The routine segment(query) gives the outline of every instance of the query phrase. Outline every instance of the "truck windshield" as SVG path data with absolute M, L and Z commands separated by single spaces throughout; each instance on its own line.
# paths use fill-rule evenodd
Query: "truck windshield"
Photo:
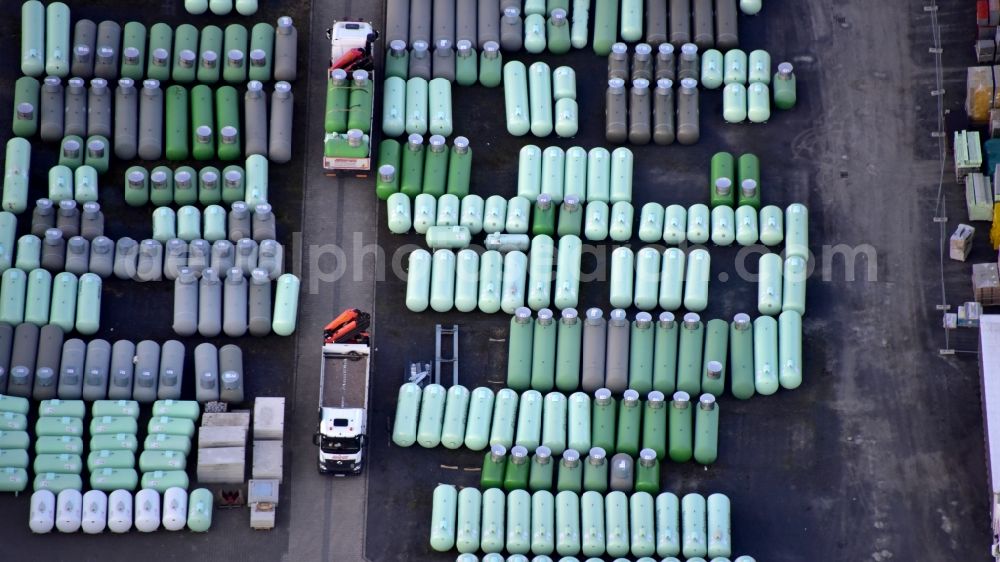
M 357 438 L 349 439 L 324 437 L 322 441 L 321 448 L 324 453 L 331 454 L 355 454 L 361 451 L 361 441 Z

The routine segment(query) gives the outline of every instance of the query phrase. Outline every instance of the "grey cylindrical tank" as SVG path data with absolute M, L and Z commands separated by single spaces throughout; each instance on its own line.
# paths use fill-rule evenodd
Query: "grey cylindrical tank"
M 251 271 L 257 267 L 259 250 L 257 242 L 249 238 L 243 238 L 238 241 L 236 245 L 236 267 L 240 268 L 245 276 L 250 275 Z
M 690 42 L 691 38 L 691 0 L 669 0 L 669 42 L 675 45 L 680 45 Z
M 103 236 L 98 236 L 92 240 L 90 245 L 89 272 L 94 273 L 103 278 L 107 278 L 112 276 L 115 257 L 115 244 L 110 238 Z
M 233 243 L 227 240 L 216 240 L 211 247 L 211 254 L 210 267 L 216 271 L 220 272 L 224 272 L 228 275 L 231 269 L 235 268 L 235 251 Z
M 166 280 L 173 280 L 177 279 L 182 268 L 186 268 L 188 259 L 188 244 L 183 240 L 174 238 L 167 241 L 164 246 L 164 252 L 163 275 Z
M 591 393 L 604 386 L 607 333 L 607 323 L 600 308 L 591 308 L 586 311 L 586 316 L 583 326 L 583 337 L 582 342 L 583 354 L 581 366 L 581 382 L 583 390 Z
M 65 270 L 79 276 L 89 271 L 89 262 L 90 246 L 89 241 L 81 236 L 74 236 L 67 241 L 66 246 Z
M 629 70 L 628 47 L 626 43 L 616 42 L 611 47 L 611 52 L 608 56 L 608 80 L 616 78 L 623 80 L 629 80 Z
M 621 79 L 615 78 L 609 80 L 605 99 L 606 127 L 606 141 L 614 143 L 624 143 L 628 135 L 627 119 L 628 115 L 628 99 L 625 88 L 625 82 Z
M 41 264 L 43 268 L 51 272 L 57 272 L 62 271 L 65 261 L 65 242 L 62 231 L 57 228 L 53 228 L 46 231 L 42 246 Z
M 672 81 L 676 80 L 676 72 L 675 49 L 673 45 L 669 43 L 663 43 L 658 46 L 655 64 L 655 79 L 658 81 L 662 79 L 668 79 Z
M 96 78 L 91 81 L 88 96 L 88 115 L 87 136 L 99 135 L 108 138 L 112 138 L 112 97 L 106 78 Z
M 56 398 L 60 359 L 62 352 L 64 332 L 58 325 L 49 324 L 42 327 L 39 332 L 39 339 L 36 364 L 34 387 L 32 396 L 34 400 L 47 400 Z
M 677 100 L 676 139 L 680 144 L 689 145 L 696 143 L 700 136 L 699 113 L 699 94 L 696 79 L 686 78 L 681 81 L 681 86 L 678 91 Z
M 150 239 L 146 239 L 139 244 L 135 280 L 142 282 L 159 281 L 162 277 L 163 247 L 159 241 Z
M 64 88 L 60 77 L 50 76 L 45 78 L 42 84 L 40 99 L 40 121 L 39 128 L 41 140 L 49 142 L 59 142 L 64 136 L 64 122 L 65 118 L 64 99 Z
M 698 52 L 698 46 L 693 43 L 686 43 L 681 46 L 679 59 L 677 65 L 677 79 L 682 81 L 688 78 L 698 81 L 700 78 L 700 66 Z
M 101 210 L 100 204 L 94 201 L 84 203 L 80 221 L 80 235 L 87 240 L 92 240 L 104 234 L 105 218 Z
M 13 335 L 14 331 L 13 327 L 7 324 L 0 324 L 0 389 L 6 391 L 8 379 L 13 341 Z
M 477 44 L 477 0 L 456 0 L 455 9 L 455 33 L 454 42 L 457 46 L 458 41 L 467 40 L 472 44 L 472 48 L 475 48 Z M 499 14 L 497 10 L 494 15 Z
M 31 233 L 39 238 L 43 238 L 47 230 L 56 226 L 56 215 L 55 206 L 52 200 L 45 198 L 37 200 L 32 214 Z
M 216 272 L 210 268 L 206 268 L 202 271 L 199 288 L 198 313 L 198 332 L 205 337 L 213 337 L 218 336 L 222 328 L 222 284 Z
M 94 76 L 108 80 L 112 80 L 118 78 L 119 64 L 119 54 L 121 42 L 121 26 L 115 21 L 103 21 L 98 25 L 94 70 Z
M 283 247 L 277 242 L 273 240 L 266 240 L 260 243 L 258 254 L 257 267 L 267 272 L 272 280 L 277 279 L 283 272 L 284 257 L 283 254 Z
M 432 23 L 433 21 L 432 41 L 436 45 L 442 40 L 447 40 L 450 44 L 454 44 L 455 40 L 455 0 L 433 0 Z
M 410 0 L 409 23 L 409 42 L 414 43 L 421 40 L 430 45 L 431 39 L 432 7 L 432 0 Z
M 128 280 L 136 278 L 137 272 L 137 264 L 139 249 L 139 243 L 130 237 L 124 237 L 117 240 L 115 244 L 114 265 L 114 274 L 117 279 Z
M 385 27 L 384 31 L 385 35 L 384 39 L 387 45 L 393 41 L 398 40 L 408 42 L 409 38 L 409 0 L 388 0 L 386 7 L 386 12 Z
M 429 81 L 432 78 L 431 73 L 431 54 L 429 50 L 429 43 L 422 40 L 413 42 L 409 62 L 408 74 L 409 78 L 422 78 Z
M 440 39 L 434 45 L 434 49 L 432 61 L 432 74 L 433 78 L 443 78 L 451 82 L 455 82 L 455 53 L 451 42 L 445 39 Z
M 478 47 L 484 46 L 486 42 L 491 41 L 500 43 L 499 20 L 498 16 L 501 12 L 498 0 L 478 0 L 477 13 L 477 23 Z
M 654 76 L 654 62 L 652 54 L 652 48 L 649 44 L 641 43 L 635 47 L 632 59 L 631 79 L 633 82 L 640 79 L 652 81 Z
M 128 340 L 118 340 L 113 344 L 112 349 L 109 376 L 108 399 L 113 400 L 129 400 L 132 396 L 134 368 L 134 363 L 136 352 L 136 347 L 134 343 Z
M 196 275 L 186 267 L 181 267 L 174 283 L 173 320 L 172 328 L 177 335 L 184 336 L 192 336 L 197 332 L 198 322 L 199 281 Z
M 253 240 L 259 243 L 265 240 L 273 240 L 277 238 L 276 231 L 276 220 L 271 205 L 264 203 L 256 205 L 252 218 L 252 235 Z
M 188 267 L 197 275 L 201 275 L 204 269 L 210 267 L 211 251 L 211 246 L 206 240 L 200 239 L 195 239 L 190 242 L 188 248 Z
M 248 289 L 247 282 L 240 269 L 234 268 L 228 275 L 224 283 L 223 324 L 223 332 L 230 337 L 242 337 L 246 333 L 248 326 L 248 315 L 247 311 L 248 301 Z
M 143 86 L 139 98 L 139 130 L 137 155 L 144 160 L 159 160 L 162 154 L 163 146 L 163 94 L 158 80 L 151 79 L 143 81 Z
M 640 145 L 649 143 L 651 136 L 651 96 L 648 79 L 637 79 L 632 81 L 632 88 L 629 95 L 629 119 L 628 138 L 630 143 Z
M 196 390 L 196 400 L 201 403 L 219 400 L 219 373 L 218 350 L 214 344 L 206 342 L 196 346 L 194 353 L 194 369 L 196 380 L 195 386 Z
M 84 79 L 77 77 L 68 79 L 65 94 L 64 136 L 74 135 L 83 137 L 87 136 L 87 91 Z
M 607 341 L 605 379 L 605 387 L 616 393 L 623 393 L 628 387 L 628 366 L 630 355 L 629 345 L 630 341 L 630 325 L 626 318 L 625 310 L 615 309 L 610 314 L 607 330 Z
M 113 144 L 116 157 L 123 160 L 130 160 L 135 158 L 137 152 L 138 138 L 138 94 L 134 82 L 131 78 L 123 78 L 118 81 L 118 86 L 115 91 L 114 106 L 114 125 Z
M 56 218 L 56 228 L 58 228 L 66 239 L 79 235 L 79 227 L 80 215 L 78 206 L 76 200 L 64 200 L 59 203 L 59 207 Z
M 674 123 L 675 117 L 674 97 L 671 80 L 667 78 L 658 79 L 653 95 L 653 141 L 659 145 L 667 145 L 673 143 L 675 139 Z
M 150 403 L 156 400 L 159 371 L 160 353 L 160 345 L 152 340 L 143 340 L 136 346 L 136 353 L 134 377 L 133 398 L 141 403 Z
M 107 395 L 107 385 L 110 366 L 111 348 L 110 343 L 102 339 L 96 339 L 88 342 L 84 367 L 82 398 L 87 401 L 91 401 L 105 399 Z
M 75 400 L 82 398 L 82 392 L 86 351 L 86 345 L 82 340 L 74 338 L 64 342 L 60 361 L 58 391 L 58 397 L 63 400 Z
M 522 49 L 524 36 L 524 26 L 519 7 L 513 6 L 509 6 L 504 8 L 500 22 L 500 44 L 503 50 L 510 52 L 516 52 Z
M 14 396 L 31 397 L 36 363 L 36 355 L 39 337 L 39 327 L 29 323 L 18 324 L 14 329 L 11 359 L 11 365 L 6 393 Z
M 232 404 L 242 403 L 244 399 L 244 377 L 242 351 L 238 346 L 230 344 L 219 348 L 219 369 L 221 381 L 220 400 Z
M 96 50 L 97 26 L 94 22 L 88 19 L 82 19 L 77 21 L 74 27 L 73 39 L 71 56 L 70 75 L 88 79 L 94 75 L 94 54 Z
M 634 459 L 628 454 L 624 453 L 620 453 L 613 456 L 611 460 L 609 475 L 609 486 L 612 491 L 619 491 L 629 493 L 633 490 L 634 484 Z
M 277 163 L 284 163 L 290 161 L 292 154 L 292 130 L 293 108 L 293 96 L 289 82 L 278 82 L 275 86 L 271 101 L 271 112 L 270 119 L 268 157 L 270 161 Z
M 262 83 L 254 80 L 247 83 L 247 90 L 244 96 L 244 126 L 243 130 L 245 155 L 258 155 L 267 156 L 268 152 L 267 115 L 267 102 Z
M 176 340 L 167 340 L 162 346 L 161 350 L 157 400 L 175 400 L 180 399 L 182 386 L 185 351 L 184 345 Z
M 249 288 L 249 312 L 248 321 L 250 334 L 254 336 L 265 336 L 270 333 L 272 321 L 271 314 L 272 309 L 271 286 L 272 282 L 267 272 L 261 269 L 254 269 L 250 275 Z
M 274 79 L 280 81 L 294 81 L 297 76 L 296 64 L 297 60 L 297 31 L 293 24 L 292 18 L 287 16 L 278 17 L 274 47 L 274 56 L 273 71 Z
M 713 0 L 693 0 L 692 13 L 693 11 L 693 42 L 698 45 L 700 49 L 708 49 L 713 47 L 715 43 L 715 38 L 713 20 Z
M 235 244 L 241 239 L 246 238 L 251 238 L 252 234 L 251 226 L 252 224 L 250 211 L 248 205 L 242 201 L 237 201 L 232 204 L 231 209 L 227 216 L 227 221 L 228 239 Z

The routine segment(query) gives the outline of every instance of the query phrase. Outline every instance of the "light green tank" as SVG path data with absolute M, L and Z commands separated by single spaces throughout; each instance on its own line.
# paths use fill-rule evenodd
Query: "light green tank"
M 780 208 L 776 206 L 770 205 L 760 209 L 760 218 L 759 222 L 760 232 L 760 242 L 768 246 L 776 246 L 781 244 L 784 239 L 784 217 Z
M 77 490 L 82 490 L 83 484 L 81 477 L 77 474 L 53 473 L 40 473 L 35 476 L 33 487 L 35 491 L 46 489 L 57 495 L 64 490 L 70 489 Z M 0 491 L 23 491 L 27 482 L 27 474 L 21 469 L 0 469 Z
M 89 445 L 90 450 L 95 451 L 107 450 L 112 451 L 125 450 L 135 453 L 138 448 L 138 441 L 134 433 L 119 433 L 117 434 L 101 434 L 92 436 Z M 151 441 L 147 437 L 147 442 Z M 149 448 L 148 443 L 145 447 Z
M 508 201 L 507 208 L 505 228 L 508 234 L 524 234 L 528 233 L 531 202 L 523 197 L 517 196 L 512 198 Z
M 25 76 L 41 77 L 45 71 L 46 54 L 45 49 L 45 7 L 40 1 L 30 0 L 21 5 L 21 24 L 20 65 L 21 71 Z M 63 53 L 64 58 L 69 53 Z M 68 62 L 66 69 L 68 73 Z
M 162 495 L 167 489 L 176 487 L 181 488 L 186 490 L 189 485 L 189 480 L 187 472 L 179 470 L 172 471 L 156 471 L 143 474 L 141 480 L 141 487 L 144 489 L 149 488 L 155 490 Z
M 710 256 L 707 250 L 699 249 L 692 250 L 687 259 L 683 304 L 685 308 L 694 312 L 701 312 L 707 307 L 709 287 L 709 281 L 711 276 L 710 263 Z
M 698 494 L 686 494 L 682 500 L 682 553 L 685 558 L 703 557 L 707 554 L 706 501 L 704 497 Z
M 722 53 L 715 49 L 708 49 L 701 54 L 701 71 L 700 78 L 702 86 L 707 89 L 716 89 L 723 85 L 724 80 L 723 76 L 724 58 Z
M 39 417 L 70 417 L 83 418 L 86 413 L 85 403 L 81 400 L 68 400 L 53 399 L 49 400 L 43 400 L 39 405 Z
M 770 253 L 761 256 L 759 262 L 758 299 L 758 309 L 761 314 L 773 316 L 781 312 L 782 306 L 782 257 L 777 254 Z
M 620 147 L 611 152 L 610 175 L 610 182 L 609 201 L 613 203 L 624 202 L 631 203 L 632 197 L 632 181 L 634 162 L 634 157 L 632 151 L 624 147 Z
M 529 493 L 523 490 L 513 490 L 507 496 L 506 545 L 506 550 L 512 554 L 527 554 L 531 547 L 531 497 Z
M 510 315 L 518 308 L 525 304 L 525 289 L 527 269 L 527 257 L 524 253 L 517 251 L 507 253 L 504 257 L 503 274 L 501 292 L 501 309 Z
M 286 273 L 277 278 L 276 285 L 272 326 L 274 333 L 281 336 L 290 336 L 295 330 L 296 325 L 300 284 L 299 278 L 292 274 Z
M 732 555 L 731 525 L 730 514 L 730 501 L 728 497 L 722 494 L 712 494 L 707 499 L 707 556 L 713 560 L 721 558 L 727 558 Z
M 440 552 L 445 552 L 454 547 L 456 536 L 456 525 L 458 493 L 454 485 L 441 484 L 435 488 L 433 496 L 431 522 L 430 544 L 433 549 Z
M 80 437 L 83 433 L 83 423 L 80 418 L 66 417 L 42 417 L 37 420 L 35 427 L 35 433 L 38 437 L 51 436 L 73 436 Z
M 747 89 L 747 116 L 751 123 L 764 123 L 768 121 L 770 117 L 770 95 L 768 86 L 764 83 L 756 82 L 751 84 Z
M 483 230 L 483 222 L 485 201 L 480 196 L 473 194 L 466 194 L 461 200 L 459 222 L 460 225 L 465 227 L 469 230 L 471 235 L 479 235 Z M 454 157 L 449 161 L 454 163 Z
M 446 401 L 447 392 L 441 385 L 431 384 L 424 389 L 421 395 L 421 402 L 417 430 L 417 443 L 426 448 L 433 448 L 440 444 Z
M 527 305 L 534 310 L 539 310 L 547 307 L 551 304 L 552 265 L 555 260 L 554 242 L 549 235 L 539 235 L 532 239 L 529 257 L 529 268 L 527 294 Z
M 191 438 L 181 435 L 169 435 L 160 433 L 147 435 L 144 441 L 143 446 L 144 450 L 159 450 L 178 451 L 186 455 L 190 453 L 191 443 Z M 92 440 L 92 448 L 95 448 Z
M 714 244 L 720 246 L 728 246 L 732 244 L 736 237 L 735 226 L 735 213 L 732 207 L 728 206 L 719 206 L 712 209 L 711 219 L 712 223 L 712 230 L 711 239 Z
M 544 52 L 546 45 L 546 26 L 545 19 L 541 14 L 531 13 L 526 13 L 524 20 L 524 34 L 525 34 L 523 46 L 524 50 L 533 54 L 538 54 Z
M 710 210 L 705 204 L 695 204 L 690 207 L 687 213 L 687 227 L 686 238 L 689 243 L 696 244 L 703 244 L 707 243 L 710 237 Z
M 673 245 L 678 245 L 687 240 L 687 211 L 683 206 L 674 204 L 666 207 L 663 231 L 663 239 L 665 243 Z
M 103 468 L 129 469 L 135 467 L 135 453 L 129 450 L 122 449 L 120 450 L 91 450 L 87 458 L 87 468 L 89 472 L 94 472 Z M 155 454 L 153 451 L 149 453 Z
M 779 351 L 778 360 L 780 385 L 786 389 L 792 390 L 797 388 L 801 385 L 803 376 L 802 355 L 802 320 L 799 312 L 792 310 L 786 310 L 780 314 L 778 321 L 779 343 Z
M 629 555 L 630 539 L 629 522 L 628 499 L 624 492 L 614 491 L 605 496 L 606 542 L 606 551 L 609 556 L 621 557 Z
M 501 309 L 501 295 L 503 276 L 503 268 L 504 258 L 498 251 L 488 250 L 481 255 L 480 262 L 478 306 L 483 313 L 495 313 Z
M 83 441 L 80 437 L 70 436 L 39 436 L 35 442 L 35 454 L 56 454 L 67 453 L 81 455 L 84 449 Z M 0 432 L 0 448 L 27 448 L 27 434 L 22 432 Z M 24 446 L 19 446 L 21 437 L 23 437 Z M 16 440 L 18 443 L 11 443 Z
M 0 469 L 7 468 L 13 468 L 26 469 L 29 465 L 29 456 L 26 449 L 0 449 Z
M 11 396 L 2 394 L 0 394 L 0 413 L 8 412 L 26 415 L 30 408 L 30 403 L 27 398 Z M 0 448 L 5 448 L 7 447 L 0 446 Z
M 591 447 L 591 401 L 588 394 L 581 392 L 577 392 L 570 395 L 568 399 L 567 428 L 567 447 L 579 451 L 588 451 Z
M 655 501 L 656 521 L 656 551 L 658 556 L 665 557 L 673 557 L 681 554 L 680 533 L 680 503 L 676 495 L 669 493 L 662 493 L 657 496 Z
M 582 547 L 581 552 L 584 556 L 593 557 L 602 556 L 606 550 L 605 517 L 605 509 L 604 498 L 597 492 L 589 491 L 582 494 L 580 502 Z
M 401 386 L 399 391 L 392 435 L 392 440 L 397 446 L 404 447 L 412 446 L 416 441 L 417 426 L 421 396 L 421 389 L 417 384 L 407 383 Z
M 153 417 L 159 417 L 164 416 L 176 418 L 181 418 L 196 421 L 200 416 L 201 412 L 201 408 L 199 403 L 195 401 L 171 400 L 159 400 L 154 402 L 153 407 Z
M 486 387 L 479 387 L 471 391 L 469 409 L 467 418 L 465 438 L 465 446 L 474 451 L 481 451 L 489 444 L 490 428 L 493 412 L 494 393 Z
M 796 78 L 794 73 L 792 64 L 787 62 L 783 62 L 778 65 L 778 71 L 774 76 L 773 86 L 774 90 L 774 103 L 776 108 L 783 110 L 787 110 L 793 108 L 796 102 Z
M 799 256 L 808 260 L 809 254 L 808 244 L 809 240 L 808 233 L 808 211 L 806 207 L 799 203 L 793 203 L 786 208 L 785 215 L 785 256 Z
M 544 398 L 542 394 L 536 390 L 527 390 L 520 396 L 517 415 L 516 429 L 514 443 L 533 452 L 541 443 Z
M 388 137 L 399 137 L 405 132 L 406 116 L 406 82 L 403 78 L 392 76 L 387 78 L 384 83 L 384 90 L 382 120 L 382 131 Z
M 757 243 L 759 238 L 757 210 L 749 205 L 741 205 L 736 209 L 735 216 L 735 237 L 738 244 L 742 246 L 751 246 Z
M 567 418 L 568 404 L 565 395 L 557 392 L 550 392 L 544 398 L 542 431 L 541 440 L 543 445 L 549 448 L 554 455 L 561 455 L 567 448 Z
M 131 468 L 116 469 L 118 468 L 103 468 L 91 472 L 90 477 L 90 486 L 92 489 L 110 492 L 116 490 L 122 489 L 131 491 L 136 489 L 139 482 L 138 472 Z
M 657 248 L 647 247 L 639 250 L 636 256 L 634 299 L 635 307 L 641 310 L 652 310 L 657 306 L 659 293 L 659 282 L 661 274 L 661 259 Z
M 585 213 L 584 234 L 585 238 L 590 241 L 602 241 L 608 238 L 609 232 L 610 210 L 606 202 L 597 200 L 597 201 L 592 200 L 587 205 Z
M 580 511 L 580 498 L 575 492 L 564 491 L 558 493 L 555 497 L 555 549 L 559 555 L 570 557 L 575 556 L 580 553 L 581 545 Z
M 748 113 L 748 92 L 746 86 L 738 82 L 727 83 L 723 91 L 723 117 L 727 123 L 742 123 L 747 119 Z
M 151 418 L 147 427 L 148 434 L 160 434 L 176 436 L 183 436 L 190 439 L 194 436 L 195 430 L 194 422 L 190 419 L 164 416 L 160 416 Z M 119 418 L 122 419 L 131 419 L 129 418 Z
M 610 294 L 609 303 L 616 308 L 627 308 L 633 303 L 633 285 L 635 266 L 635 257 L 633 252 L 630 248 L 623 246 L 613 250 L 611 257 Z
M 26 415 L 9 412 L 0 413 L 0 428 L 5 431 L 25 431 L 28 426 L 28 421 Z
M 576 307 L 579 301 L 579 285 L 582 255 L 582 242 L 578 236 L 568 235 L 560 237 L 559 241 L 555 282 L 554 306 L 558 309 L 566 309 Z
M 606 203 L 610 202 L 611 176 L 611 153 L 606 149 L 602 147 L 595 147 L 588 152 L 587 165 L 587 177 L 586 201 L 600 201 Z
M 784 260 L 783 275 L 782 304 L 782 311 L 795 311 L 801 315 L 805 314 L 806 296 L 806 282 L 808 275 L 808 265 L 805 258 L 798 256 L 790 256 Z
M 566 160 L 564 151 L 558 147 L 547 147 L 542 153 L 541 180 L 541 192 L 549 195 L 552 203 L 558 206 L 562 202 L 564 189 Z
M 461 312 L 469 312 L 474 311 L 477 305 L 478 299 L 479 257 L 475 251 L 470 249 L 463 249 L 456 255 L 456 271 L 454 304 L 457 310 Z M 463 227 L 449 227 L 453 228 L 465 228 Z
M 24 321 L 24 310 L 26 298 L 27 277 L 24 271 L 15 268 L 4 271 L 0 285 L 0 322 L 16 326 Z
M 502 490 L 495 488 L 483 490 L 482 501 L 481 534 L 481 541 L 480 546 L 481 550 L 487 553 L 499 553 L 504 549 L 506 536 L 505 528 L 506 496 Z
M 213 499 L 211 492 L 207 489 L 203 488 L 199 488 L 191 492 L 188 498 L 187 523 L 188 528 L 194 532 L 206 532 L 210 529 L 212 521 Z
M 518 394 L 512 390 L 505 388 L 498 391 L 495 397 L 489 444 L 500 444 L 509 449 L 513 445 L 518 403 Z
M 629 499 L 629 512 L 630 544 L 632 556 L 645 557 L 654 555 L 656 550 L 655 537 L 655 519 L 654 498 L 647 492 L 636 492 Z
M 739 49 L 731 49 L 724 54 L 724 81 L 727 85 L 734 83 L 747 84 L 748 72 L 747 68 L 748 62 L 748 58 L 746 53 Z
M 770 395 L 777 392 L 779 385 L 778 360 L 778 330 L 777 321 L 771 316 L 760 316 L 754 322 L 754 354 L 754 383 L 756 392 L 763 395 Z
M 455 547 L 460 553 L 469 554 L 477 552 L 480 547 L 480 527 L 482 504 L 482 493 L 476 488 L 467 487 L 458 492 L 457 499 L 457 507 L 456 528 Z
M 644 242 L 649 243 L 654 243 L 658 242 L 662 239 L 665 213 L 664 207 L 658 203 L 652 202 L 646 204 L 641 208 L 638 233 L 639 238 Z
M 725 320 L 715 319 L 707 321 L 705 329 L 705 344 L 703 357 L 704 365 L 702 370 L 701 391 L 717 397 L 721 396 L 725 390 L 726 368 L 728 352 L 729 325 Z
M 470 393 L 464 386 L 456 385 L 448 388 L 441 435 L 441 444 L 448 449 L 457 449 L 463 445 L 465 436 Z
M 405 132 L 409 134 L 426 135 L 428 128 L 428 82 L 422 77 L 411 77 L 406 81 L 405 98 Z
M 507 132 L 514 136 L 525 136 L 532 128 L 529 113 L 529 103 L 527 69 L 521 61 L 510 61 L 503 65 L 503 79 Z

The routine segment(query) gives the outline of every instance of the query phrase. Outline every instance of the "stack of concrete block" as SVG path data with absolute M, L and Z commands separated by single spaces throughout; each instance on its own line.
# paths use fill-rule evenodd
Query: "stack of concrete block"
M 281 397 L 262 397 L 255 400 L 254 409 L 253 432 L 253 454 L 252 477 L 256 479 L 273 479 L 282 482 L 283 464 L 283 443 L 285 399 Z
M 230 413 L 207 413 L 202 416 L 202 425 L 199 430 L 197 476 L 199 483 L 222 484 L 243 484 L 245 479 L 246 439 L 249 426 L 249 412 L 232 412 Z

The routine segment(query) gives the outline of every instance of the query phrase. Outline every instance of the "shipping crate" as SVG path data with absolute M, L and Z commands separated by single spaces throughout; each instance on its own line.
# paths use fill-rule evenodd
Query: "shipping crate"
M 972 241 L 975 231 L 975 229 L 969 225 L 964 224 L 960 224 L 955 232 L 951 235 L 949 247 L 949 256 L 951 259 L 964 262 L 967 258 L 972 248 Z
M 253 440 L 279 440 L 283 439 L 285 398 L 281 397 L 258 397 L 254 403 L 253 428 Z
M 981 39 L 975 42 L 975 51 L 977 62 L 984 63 L 989 63 L 994 62 L 996 54 L 996 42 L 992 39 Z
M 220 426 L 216 427 L 210 426 L 201 428 L 198 433 L 198 449 L 225 447 L 245 447 L 247 439 L 247 428 L 238 426 Z
M 212 413 L 206 413 L 202 415 L 202 427 L 215 427 L 234 426 L 238 427 L 249 428 L 250 418 L 250 413 L 245 410 L 240 412 Z
M 990 108 L 994 107 L 994 74 L 992 66 L 975 66 L 967 68 L 966 112 L 973 123 L 987 123 Z
M 953 148 L 954 154 L 956 181 L 961 183 L 966 175 L 975 172 L 979 172 L 983 163 L 983 156 L 979 133 L 976 131 L 963 131 L 955 131 Z
M 254 440 L 253 445 L 252 478 L 257 479 L 275 479 L 282 483 L 283 463 L 283 445 L 282 441 L 261 440 Z
M 245 476 L 245 447 L 223 447 L 219 448 L 198 449 L 197 480 L 201 483 L 243 483 Z
M 993 306 L 1000 305 L 1000 274 L 997 263 L 982 263 L 973 265 L 972 279 L 974 296 L 975 300 L 985 306 Z
M 994 198 L 992 186 L 989 178 L 980 173 L 976 172 L 966 176 L 966 192 L 967 208 L 970 221 L 992 221 L 993 215 L 993 208 Z

